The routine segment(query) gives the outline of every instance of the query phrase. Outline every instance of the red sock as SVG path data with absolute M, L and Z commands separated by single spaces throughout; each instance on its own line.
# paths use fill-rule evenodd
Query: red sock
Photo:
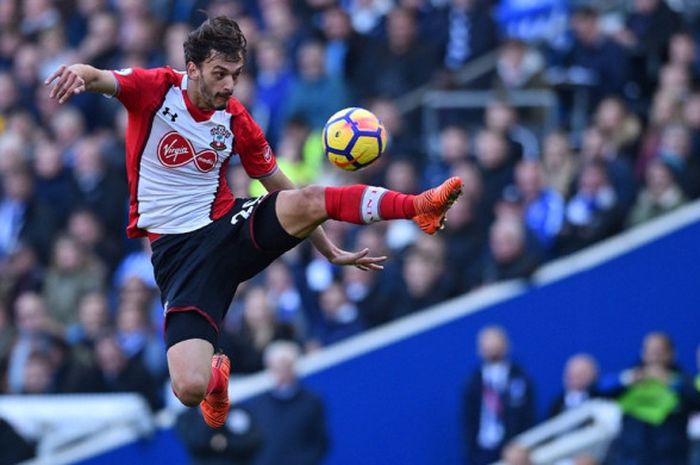
M 225 376 L 217 369 L 212 369 L 211 376 L 208 384 L 207 391 L 207 395 L 213 392 L 220 392 L 224 390 L 226 386 L 227 380 Z
M 404 194 L 378 187 L 363 185 L 352 185 L 344 187 L 326 187 L 325 195 L 326 210 L 329 218 L 356 224 L 367 224 L 382 220 L 401 219 L 410 219 L 416 214 L 413 202 L 415 196 Z

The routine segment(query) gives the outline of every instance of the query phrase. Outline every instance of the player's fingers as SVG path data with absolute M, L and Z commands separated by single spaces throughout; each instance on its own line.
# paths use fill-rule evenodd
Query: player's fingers
M 68 73 L 64 73 L 58 80 L 54 86 L 51 93 L 51 97 L 59 100 L 61 99 L 66 90 L 67 86 L 69 86 L 71 81 L 74 77 Z
M 50 93 L 50 97 L 53 98 L 58 99 L 63 90 L 64 91 L 67 84 L 73 77 L 74 79 L 74 74 L 66 71 L 60 75 L 52 88 Z
M 52 73 L 45 81 L 45 85 L 48 85 L 57 78 L 60 77 L 66 68 L 66 65 L 62 65 Z
M 382 256 L 378 257 L 363 257 L 357 260 L 359 262 L 365 265 L 372 264 L 378 264 L 383 262 L 387 260 L 389 258 L 386 256 Z
M 369 271 L 369 268 L 366 266 L 359 264 L 354 265 L 359 269 L 366 272 Z
M 59 103 L 65 103 L 72 94 L 73 90 L 76 86 L 81 84 L 79 78 L 75 75 L 71 75 L 67 82 L 65 84 L 59 97 L 58 96 Z

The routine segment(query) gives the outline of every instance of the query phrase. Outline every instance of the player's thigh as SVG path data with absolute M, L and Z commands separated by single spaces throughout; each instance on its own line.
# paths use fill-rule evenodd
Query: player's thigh
M 214 351 L 212 344 L 204 339 L 189 339 L 178 342 L 167 350 L 167 361 L 173 389 L 178 397 L 186 404 L 196 404 L 205 396 L 211 373 L 211 362 Z
M 328 218 L 325 206 L 325 191 L 323 187 L 319 186 L 308 186 L 300 189 L 288 190 L 280 191 L 277 198 L 276 209 L 276 213 L 280 223 L 286 232 L 295 237 L 303 238 L 307 236 L 319 225 Z

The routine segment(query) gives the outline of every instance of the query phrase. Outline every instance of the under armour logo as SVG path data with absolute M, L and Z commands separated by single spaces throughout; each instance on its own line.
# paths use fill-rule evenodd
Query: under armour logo
M 165 116 L 170 116 L 171 120 L 171 122 L 175 122 L 175 121 L 177 118 L 178 114 L 176 113 L 170 113 L 170 108 L 166 106 L 162 112 L 162 114 Z

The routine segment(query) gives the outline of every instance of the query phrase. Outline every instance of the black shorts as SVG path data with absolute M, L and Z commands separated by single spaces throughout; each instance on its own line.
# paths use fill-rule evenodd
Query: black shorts
M 221 323 L 232 300 L 238 285 L 259 273 L 282 254 L 299 244 L 302 240 L 288 234 L 282 227 L 275 212 L 277 192 L 251 199 L 236 199 L 234 205 L 225 216 L 202 228 L 188 233 L 163 235 L 152 243 L 152 261 L 165 312 L 165 337 L 168 348 L 181 341 L 191 339 L 203 339 L 209 341 L 216 349 Z

